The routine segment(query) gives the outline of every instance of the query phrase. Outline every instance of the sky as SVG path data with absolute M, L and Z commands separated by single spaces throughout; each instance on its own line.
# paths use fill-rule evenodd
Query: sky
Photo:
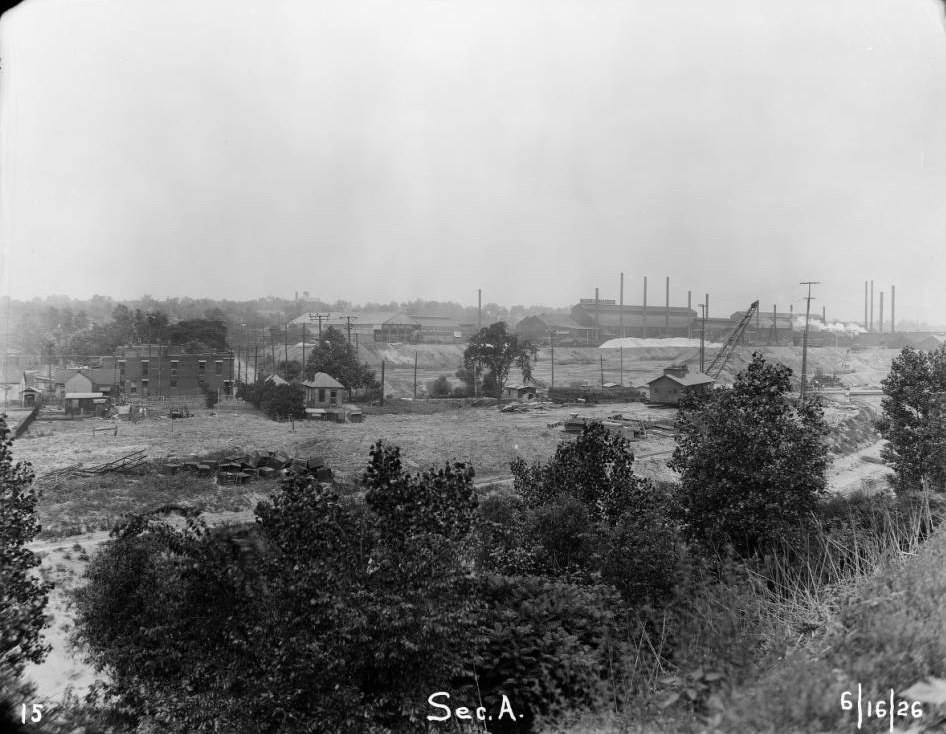
M 763 309 L 804 310 L 805 281 L 818 281 L 811 308 L 833 319 L 864 320 L 864 280 L 874 280 L 876 320 L 880 293 L 896 286 L 896 318 L 946 324 L 946 35 L 942 5 L 934 0 L 796 0 L 790 3 L 726 0 L 279 0 L 267 3 L 238 0 L 28 0 L 0 17 L 0 286 L 15 299 L 63 293 L 70 296 L 251 298 L 307 292 L 325 301 L 386 302 L 419 298 L 475 304 L 479 288 L 485 303 L 567 306 L 584 297 L 619 298 L 619 273 L 625 273 L 625 303 L 641 303 L 644 276 L 648 276 L 648 303 L 663 304 L 668 275 L 673 306 L 710 294 L 710 315 L 726 316 L 759 298 Z

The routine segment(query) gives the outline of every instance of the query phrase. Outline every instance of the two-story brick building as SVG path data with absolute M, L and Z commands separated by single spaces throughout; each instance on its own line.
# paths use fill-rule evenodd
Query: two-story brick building
M 99 369 L 104 372 L 111 371 L 116 394 L 125 399 L 153 396 L 180 397 L 201 395 L 205 389 L 217 392 L 222 398 L 233 394 L 234 368 L 234 356 L 232 352 L 186 353 L 173 346 L 149 344 L 119 347 L 114 355 L 99 357 Z

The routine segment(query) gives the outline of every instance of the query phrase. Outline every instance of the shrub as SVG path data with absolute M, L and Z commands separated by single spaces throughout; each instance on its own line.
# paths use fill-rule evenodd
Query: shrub
M 598 577 L 618 588 L 627 602 L 636 605 L 665 598 L 673 583 L 676 549 L 675 507 L 673 493 L 667 485 L 658 486 L 633 474 L 633 454 L 626 439 L 612 434 L 599 423 L 590 423 L 573 442 L 562 442 L 549 462 L 528 465 L 519 458 L 511 464 L 516 489 L 523 498 L 523 505 L 515 522 L 526 554 L 539 573 L 586 582 Z M 512 556 L 505 550 L 496 560 L 507 560 Z
M 451 390 L 448 378 L 446 376 L 442 375 L 437 378 L 427 383 L 427 391 L 429 396 L 436 398 L 447 397 L 451 394 Z
M 478 689 L 485 704 L 496 707 L 503 693 L 509 698 L 520 720 L 514 724 L 508 720 L 491 722 L 490 731 L 494 734 L 530 731 L 537 716 L 553 716 L 563 708 L 593 706 L 604 698 L 604 685 L 617 636 L 617 620 L 613 611 L 621 606 L 614 591 L 601 585 L 579 586 L 539 577 L 486 575 L 477 582 L 477 592 L 487 605 L 481 621 L 488 641 L 478 651 L 476 658 L 476 681 L 465 681 L 470 688 Z

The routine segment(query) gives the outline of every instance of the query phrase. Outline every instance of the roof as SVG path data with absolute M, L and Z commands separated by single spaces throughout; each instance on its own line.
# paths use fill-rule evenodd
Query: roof
M 669 379 L 682 386 L 687 387 L 704 384 L 714 383 L 715 379 L 703 373 L 695 373 L 680 377 L 670 374 L 665 374 L 651 380 L 646 384 L 650 385 L 662 379 Z
M 584 321 L 588 326 L 593 326 L 597 317 L 598 326 L 617 326 L 621 324 L 628 328 L 642 326 L 644 322 L 644 306 L 600 304 L 597 308 L 592 304 L 578 304 L 572 308 L 572 317 L 580 323 Z M 691 308 L 670 306 L 669 311 L 669 321 L 671 325 L 677 327 L 688 326 L 697 315 Z M 664 306 L 647 306 L 647 327 L 657 327 L 666 323 L 668 309 Z
M 444 316 L 413 314 L 407 314 L 412 323 L 418 324 L 422 327 L 438 327 L 451 330 L 460 330 L 460 325 L 458 321 L 450 317 Z
M 378 328 L 385 323 L 400 324 L 413 322 L 405 314 L 394 311 L 372 311 L 368 312 L 352 312 L 340 314 L 332 314 L 322 318 L 322 329 L 332 326 L 340 330 L 347 330 L 350 317 L 352 330 L 360 327 L 363 330 L 369 328 Z M 303 324 L 318 329 L 318 319 L 313 319 L 306 313 L 294 319 L 290 323 L 297 325 Z
M 319 372 L 314 375 L 312 379 L 302 383 L 305 387 L 316 388 L 345 389 L 342 384 L 329 375 L 323 372 Z
M 565 315 L 549 314 L 543 313 L 537 316 L 528 316 L 519 321 L 514 330 L 518 330 L 523 327 L 528 328 L 531 326 L 530 321 L 538 322 L 546 327 L 550 327 L 558 329 L 577 330 L 586 330 L 590 331 L 594 327 L 584 326 L 578 323 L 569 316 Z
M 278 375 L 274 374 L 267 377 L 265 381 L 270 382 L 276 385 L 282 385 L 289 384 L 288 381 Z
M 75 393 L 66 393 L 64 397 L 67 399 L 78 399 L 99 398 L 103 397 L 103 393 L 99 392 L 77 392 Z

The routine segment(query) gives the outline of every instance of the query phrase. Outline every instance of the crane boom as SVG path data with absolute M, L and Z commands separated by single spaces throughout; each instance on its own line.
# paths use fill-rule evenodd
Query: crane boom
M 721 349 L 710 364 L 705 373 L 714 379 L 718 379 L 719 375 L 725 367 L 735 347 L 738 343 L 753 316 L 758 309 L 759 301 L 757 300 L 751 304 L 749 309 L 743 316 L 733 331 L 732 331 Z

